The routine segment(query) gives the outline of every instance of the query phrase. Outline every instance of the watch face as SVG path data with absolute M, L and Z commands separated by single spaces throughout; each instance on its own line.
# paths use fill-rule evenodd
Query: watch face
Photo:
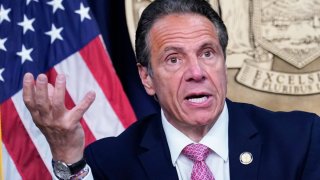
M 66 163 L 59 161 L 58 161 L 54 163 L 54 172 L 57 177 L 61 179 L 69 179 L 71 175 L 70 169 L 68 167 Z

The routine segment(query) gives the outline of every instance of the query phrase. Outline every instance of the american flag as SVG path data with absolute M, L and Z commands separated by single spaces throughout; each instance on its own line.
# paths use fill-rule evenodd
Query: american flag
M 96 94 L 96 99 L 81 121 L 86 134 L 86 145 L 102 137 L 118 135 L 136 119 L 132 109 L 113 68 L 107 52 L 102 42 L 98 28 L 86 1 L 82 0 L 0 0 L 0 75 L 1 131 L 2 135 L 1 144 L 2 171 L 4 179 L 51 179 L 52 174 L 51 160 L 52 156 L 45 138 L 34 124 L 23 102 L 22 95 L 22 83 L 23 75 L 27 72 L 32 72 L 35 77 L 40 73 L 46 73 L 49 78 L 49 82 L 53 83 L 57 74 L 64 73 L 67 78 L 66 106 L 70 108 L 79 102 L 89 90 L 94 90 Z

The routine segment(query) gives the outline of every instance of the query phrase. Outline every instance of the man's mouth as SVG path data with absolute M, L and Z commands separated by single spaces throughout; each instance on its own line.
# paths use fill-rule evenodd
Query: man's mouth
M 191 95 L 193 96 L 189 96 L 185 98 L 190 102 L 195 103 L 199 103 L 197 104 L 205 102 L 208 98 L 210 96 L 206 95 Z

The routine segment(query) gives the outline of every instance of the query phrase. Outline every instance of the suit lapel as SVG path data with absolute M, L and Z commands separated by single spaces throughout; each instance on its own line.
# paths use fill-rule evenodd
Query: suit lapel
M 228 109 L 229 113 L 229 149 L 230 175 L 230 179 L 258 179 L 258 171 L 260 163 L 260 157 L 262 145 L 260 137 L 256 129 L 252 123 L 249 117 L 248 113 L 241 109 L 241 105 L 232 102 L 227 100 Z M 240 162 L 240 159 L 245 160 L 239 157 L 243 152 L 247 152 L 252 154 L 253 161 L 246 165 Z
M 161 122 L 161 117 L 159 113 L 150 122 L 142 138 L 140 146 L 143 150 L 141 154 L 139 154 L 139 159 L 147 174 L 149 179 L 164 179 L 168 180 L 173 179 L 178 180 L 177 172 L 175 168 L 172 164 L 169 149 Z

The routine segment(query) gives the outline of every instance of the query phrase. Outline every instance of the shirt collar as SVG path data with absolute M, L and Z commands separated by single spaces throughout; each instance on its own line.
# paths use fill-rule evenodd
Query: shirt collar
M 228 115 L 228 111 L 226 103 L 225 104 L 223 110 L 218 119 L 214 125 L 199 143 L 203 144 L 211 149 L 226 162 L 228 159 L 228 122 L 229 120 Z M 181 152 L 185 146 L 194 142 L 181 132 L 168 122 L 162 110 L 161 111 L 162 123 L 167 140 L 171 156 L 171 159 L 174 166 L 176 165 L 176 162 Z

